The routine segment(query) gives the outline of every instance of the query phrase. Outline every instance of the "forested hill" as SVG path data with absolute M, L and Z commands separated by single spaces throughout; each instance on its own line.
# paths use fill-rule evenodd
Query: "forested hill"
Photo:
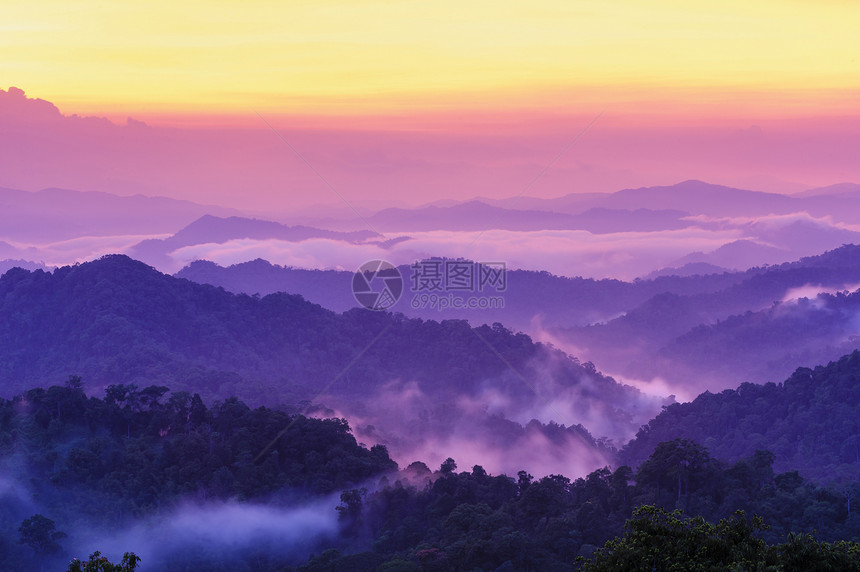
M 636 466 L 650 455 L 658 443 L 677 438 L 691 439 L 705 446 L 715 457 L 733 461 L 751 455 L 758 449 L 768 449 L 775 454 L 774 467 L 778 470 L 799 470 L 801 474 L 819 481 L 857 481 L 860 473 L 860 350 L 827 365 L 799 369 L 783 383 L 759 385 L 745 383 L 735 390 L 726 390 L 718 394 L 705 392 L 689 403 L 670 405 L 643 428 L 621 453 L 623 462 Z
M 171 277 L 124 256 L 114 255 L 52 272 L 11 269 L 0 280 L 0 395 L 11 396 L 33 386 L 62 382 L 69 374 L 81 375 L 88 391 L 95 392 L 111 384 L 159 385 L 200 393 L 206 402 L 236 396 L 252 404 L 296 403 L 323 394 L 321 402 L 346 414 L 357 414 L 375 429 L 374 442 L 395 442 L 378 433 L 397 434 L 399 439 L 425 432 L 450 436 L 455 426 L 476 440 L 482 430 L 490 440 L 499 440 L 498 425 L 504 419 L 527 423 L 549 407 L 564 415 L 552 419 L 567 426 L 584 425 L 600 436 L 629 436 L 659 409 L 660 402 L 598 373 L 594 367 L 497 324 L 472 328 L 463 320 L 436 322 L 359 309 L 337 314 L 296 296 L 281 293 L 262 297 L 232 294 L 220 288 Z M 484 429 L 464 424 L 477 420 L 488 422 Z M 486 412 L 490 393 L 496 408 Z M 585 431 L 576 431 L 591 442 Z
M 167 551 L 172 542 L 184 542 L 184 558 L 201 560 L 226 547 L 201 546 L 188 539 L 194 535 L 166 518 L 178 519 L 185 502 L 220 504 L 237 499 L 251 503 L 269 502 L 273 509 L 338 493 L 343 488 L 362 485 L 398 469 L 383 446 L 368 449 L 357 443 L 344 419 L 313 419 L 265 408 L 251 409 L 236 398 L 206 405 L 199 396 L 181 392 L 168 393 L 168 387 L 150 386 L 138 392 L 119 385 L 110 386 L 104 399 L 88 397 L 80 387 L 80 378 L 70 377 L 63 386 L 30 389 L 12 399 L 0 401 L 0 570 L 39 570 L 38 563 L 18 540 L 21 521 L 34 513 L 44 513 L 56 520 L 59 530 L 70 536 L 62 544 L 78 556 L 93 542 L 104 551 L 118 531 L 147 523 L 146 517 L 164 515 L 163 527 L 156 527 L 161 549 Z M 37 558 L 52 558 L 45 570 L 64 570 L 72 555 L 63 552 L 56 543 L 37 537 L 29 539 Z M 183 523 L 195 529 L 217 528 L 219 524 L 199 517 Z M 152 543 L 146 534 L 133 535 L 136 551 Z M 256 527 L 278 526 L 258 512 Z M 147 562 L 143 570 L 165 569 L 156 562 Z M 245 523 L 234 521 L 232 531 L 241 531 Z M 319 524 L 315 521 L 303 524 L 309 531 Z
M 667 564 L 656 569 L 737 569 L 737 555 L 743 555 L 746 570 L 859 570 L 858 545 L 813 543 L 798 533 L 813 532 L 823 541 L 860 538 L 860 521 L 856 507 L 857 486 L 820 487 L 793 473 L 774 473 L 771 453 L 762 450 L 731 465 L 714 458 L 701 446 L 683 439 L 660 444 L 636 471 L 626 466 L 599 469 L 574 480 L 558 473 L 537 479 L 525 471 L 494 476 L 479 465 L 459 467 L 450 457 L 434 471 L 418 460 L 399 472 L 383 447 L 363 448 L 342 419 L 312 419 L 269 408 L 252 409 L 235 398 L 207 405 L 198 396 L 154 386 L 131 392 L 126 386 L 110 386 L 103 400 L 85 395 L 74 376 L 62 386 L 30 389 L 10 400 L 0 399 L 0 561 L 2 570 L 63 570 L 70 559 L 101 550 L 113 557 L 130 550 L 142 558 L 141 570 L 182 571 L 194 570 L 311 572 L 404 570 L 459 571 L 539 570 L 574 571 L 576 556 L 590 556 L 599 545 L 624 532 L 624 520 L 634 516 L 620 547 L 611 542 L 589 570 L 642 569 L 616 563 L 620 557 L 639 565 L 658 556 Z M 663 512 L 677 508 L 715 523 L 741 509 L 763 517 L 770 528 L 762 531 L 745 517 L 714 526 Z

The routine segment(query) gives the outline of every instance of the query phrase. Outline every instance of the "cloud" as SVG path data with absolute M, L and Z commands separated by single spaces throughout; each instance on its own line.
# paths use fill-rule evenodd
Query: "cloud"
M 795 223 L 806 223 L 823 229 L 832 228 L 860 232 L 860 225 L 854 225 L 834 220 L 832 215 L 815 216 L 807 212 L 802 211 L 793 213 L 743 217 L 715 217 L 703 214 L 686 216 L 682 219 L 694 222 L 705 228 L 717 230 L 730 229 L 742 229 L 745 235 L 753 234 L 766 230 L 780 230 L 790 226 Z
M 299 242 L 288 242 L 274 239 L 264 240 L 240 239 L 220 244 L 210 243 L 183 247 L 170 254 L 180 267 L 196 259 L 207 259 L 222 265 L 229 265 L 260 258 L 276 264 L 306 268 L 354 270 L 369 259 L 383 259 L 399 265 L 434 256 L 461 257 L 481 261 L 506 262 L 508 268 L 546 270 L 558 275 L 573 276 L 633 278 L 670 262 L 694 249 L 710 250 L 736 238 L 739 234 L 733 230 L 710 230 L 690 228 L 670 231 L 593 234 L 586 231 L 533 231 L 527 232 L 491 230 L 484 233 L 436 231 L 387 236 L 409 236 L 407 240 L 386 249 L 372 244 L 352 244 L 325 239 L 312 239 Z
M 108 254 L 125 252 L 140 241 L 151 238 L 164 238 L 170 235 L 159 234 L 153 235 L 136 234 L 132 235 L 82 236 L 66 240 L 44 243 L 5 241 L 16 249 L 16 257 L 41 261 L 50 266 L 60 266 L 93 260 Z
M 251 552 L 281 559 L 301 560 L 314 550 L 318 542 L 335 537 L 339 531 L 336 511 L 337 497 L 333 496 L 309 504 L 290 507 L 233 502 L 213 503 L 203 505 L 185 504 L 165 513 L 147 518 L 117 532 L 91 534 L 84 532 L 73 532 L 68 542 L 79 553 L 77 558 L 84 558 L 97 549 L 112 559 L 119 560 L 124 552 L 131 551 L 142 558 L 142 564 L 148 569 L 156 569 L 167 562 L 203 560 L 224 561 L 239 559 Z
M 838 292 L 846 291 L 853 292 L 860 287 L 860 283 L 845 284 L 827 287 L 822 285 L 808 283 L 788 290 L 780 301 L 784 303 L 795 302 L 802 298 L 806 298 L 813 302 L 822 294 L 835 294 Z

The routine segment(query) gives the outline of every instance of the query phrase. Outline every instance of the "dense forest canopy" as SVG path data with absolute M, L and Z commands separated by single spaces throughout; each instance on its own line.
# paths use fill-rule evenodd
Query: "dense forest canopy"
M 401 461 L 415 455 L 439 463 L 438 442 L 471 439 L 477 443 L 475 450 L 493 452 L 492 470 L 516 470 L 509 460 L 536 450 L 528 468 L 539 472 L 538 463 L 553 463 L 556 472 L 578 459 L 583 471 L 606 464 L 612 449 L 599 439 L 627 439 L 667 401 L 621 384 L 563 352 L 496 324 L 473 327 L 463 320 L 423 320 L 358 308 L 339 314 L 284 292 L 261 297 L 231 294 L 222 289 L 168 276 L 125 256 L 108 256 L 96 261 L 46 272 L 11 270 L 0 279 L 0 396 L 11 396 L 37 384 L 61 382 L 70 372 L 83 376 L 92 393 L 117 384 L 162 385 L 200 395 L 207 402 L 239 396 L 251 405 L 295 405 L 308 400 L 332 409 L 339 416 L 352 418 L 363 439 L 384 443 Z
M 776 468 L 783 470 L 795 469 L 808 477 L 822 482 L 860 481 L 860 382 L 860 350 L 827 365 L 800 369 L 782 383 L 758 385 L 746 382 L 735 390 L 726 390 L 716 394 L 705 392 L 691 402 L 670 405 L 640 430 L 621 452 L 621 461 L 635 466 L 648 457 L 658 443 L 681 437 L 694 440 L 704 445 L 718 458 L 736 460 L 754 453 L 756 449 L 765 448 L 774 452 Z
M 844 555 L 841 547 L 819 541 L 860 540 L 857 484 L 819 487 L 794 472 L 775 473 L 773 454 L 765 449 L 732 463 L 714 458 L 704 446 L 683 438 L 660 443 L 636 471 L 627 466 L 607 467 L 574 479 L 557 474 L 536 478 L 522 470 L 517 475 L 492 475 L 479 466 L 461 470 L 450 458 L 433 471 L 419 461 L 399 469 L 378 444 L 370 448 L 357 443 L 347 423 L 340 419 L 313 419 L 263 407 L 252 409 L 235 398 L 206 405 L 197 394 L 170 392 L 163 386 L 110 385 L 103 399 L 85 396 L 80 379 L 72 376 L 64 386 L 34 389 L 0 403 L 0 469 L 6 486 L 0 511 L 0 560 L 21 569 L 43 560 L 48 563 L 84 556 L 117 540 L 139 546 L 115 546 L 117 560 L 127 550 L 142 558 L 140 570 L 573 570 L 603 544 L 625 532 L 625 521 L 635 517 L 627 527 L 645 526 L 665 540 L 666 530 L 658 528 L 676 518 L 633 511 L 641 505 L 703 517 L 695 526 L 730 519 L 737 509 L 761 516 L 767 525 L 741 538 L 722 538 L 732 551 L 741 541 L 756 545 L 762 559 L 780 559 L 783 542 L 793 547 L 790 533 L 816 533 L 815 540 L 802 540 L 826 557 L 831 552 Z M 163 538 L 156 545 L 122 531 L 142 519 L 181 519 L 182 511 L 231 504 L 259 511 L 259 502 L 287 514 L 306 503 L 316 503 L 313 513 L 306 513 L 308 536 L 280 551 L 263 540 L 248 540 L 246 545 L 202 546 L 192 534 Z M 641 538 L 625 536 L 599 555 L 588 569 L 606 569 L 605 563 L 641 549 Z M 190 525 L 222 526 L 212 512 L 195 512 Z M 697 534 L 689 524 L 673 524 L 673 534 Z M 308 514 L 323 515 L 329 523 L 314 533 L 314 521 Z M 271 523 L 272 514 L 256 513 L 254 517 Z
M 432 321 L 360 310 L 337 314 L 292 295 L 247 296 L 167 276 L 126 257 L 112 256 L 53 272 L 13 270 L 0 277 L 0 380 L 4 397 L 0 403 L 0 560 L 16 569 L 65 566 L 75 556 L 79 570 L 115 561 L 114 569 L 210 570 L 607 570 L 649 561 L 650 569 L 669 569 L 687 546 L 701 546 L 687 565 L 722 568 L 745 566 L 860 568 L 860 451 L 857 447 L 860 351 L 823 366 L 799 369 L 781 384 L 750 384 L 715 394 L 706 391 L 690 403 L 666 403 L 662 412 L 643 425 L 660 404 L 560 351 L 496 324 L 473 327 L 463 320 Z M 574 456 L 561 458 L 562 470 L 487 470 L 480 463 L 458 468 L 458 451 L 445 448 L 449 444 L 471 440 L 474 447 L 509 446 L 515 462 L 538 444 Z M 384 418 L 398 434 L 431 441 L 441 463 L 416 454 L 398 466 L 385 444 L 386 428 L 371 425 Z M 551 404 L 607 434 L 641 429 L 619 452 L 581 423 L 527 422 L 535 406 Z M 355 427 L 338 415 L 338 396 L 363 423 Z M 832 303 L 853 306 L 855 296 L 833 295 Z M 493 411 L 478 406 L 494 400 L 510 407 Z M 650 303 L 672 305 L 672 294 Z M 326 383 L 334 387 L 316 404 Z M 590 467 L 573 459 L 588 454 Z

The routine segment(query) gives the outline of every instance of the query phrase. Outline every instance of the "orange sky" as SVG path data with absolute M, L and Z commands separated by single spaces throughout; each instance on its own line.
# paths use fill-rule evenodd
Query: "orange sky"
M 860 143 L 859 3 L 830 0 L 613 1 L 399 1 L 377 0 L 212 2 L 48 1 L 0 3 L 0 89 L 16 86 L 57 106 L 62 114 L 107 116 L 118 124 L 113 128 L 67 121 L 36 128 L 15 127 L 7 141 L 0 185 L 33 190 L 49 186 L 165 195 L 235 206 L 289 196 L 289 206 L 336 198 L 291 152 L 257 114 L 281 131 L 317 168 L 357 199 L 419 203 L 444 198 L 515 196 L 588 122 L 599 119 L 529 192 L 541 196 L 701 179 L 729 185 L 788 192 L 860 178 L 856 149 Z M 183 127 L 146 132 L 124 124 L 129 116 L 157 127 Z M 5 99 L 23 104 L 17 91 Z
M 166 122 L 228 121 L 227 116 L 255 119 L 253 110 L 268 115 L 335 116 L 421 116 L 481 111 L 493 114 L 584 112 L 609 106 L 618 115 L 686 116 L 855 114 L 860 88 L 858 68 L 860 4 L 851 2 L 791 0 L 688 2 L 662 0 L 485 2 L 293 1 L 211 2 L 190 1 L 110 2 L 86 1 L 6 3 L 0 8 L 0 79 L 56 104 L 67 113 L 141 117 Z

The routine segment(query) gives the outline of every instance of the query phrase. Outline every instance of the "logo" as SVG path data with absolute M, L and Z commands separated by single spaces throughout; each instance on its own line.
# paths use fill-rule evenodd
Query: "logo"
M 352 291 L 356 301 L 365 308 L 377 311 L 383 311 L 394 305 L 400 298 L 403 292 L 403 279 L 399 270 L 391 263 L 381 260 L 373 260 L 362 264 L 353 276 L 352 285 Z

